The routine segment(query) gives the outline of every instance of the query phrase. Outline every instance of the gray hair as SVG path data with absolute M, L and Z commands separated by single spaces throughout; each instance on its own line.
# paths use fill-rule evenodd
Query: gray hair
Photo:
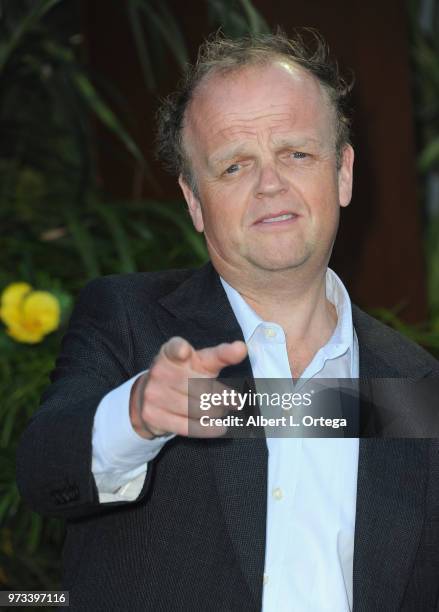
M 170 172 L 177 176 L 181 175 L 196 194 L 196 183 L 189 160 L 186 154 L 183 139 L 184 116 L 197 88 L 206 77 L 215 74 L 227 75 L 248 66 L 263 65 L 279 58 L 296 64 L 315 77 L 327 93 L 336 117 L 336 145 L 337 167 L 340 168 L 343 149 L 350 141 L 350 120 L 349 96 L 353 86 L 353 75 L 348 82 L 341 76 L 337 62 L 330 58 L 328 45 L 320 33 L 315 29 L 303 28 L 296 30 L 293 37 L 289 38 L 279 27 L 276 33 L 251 35 L 236 39 L 230 39 L 217 32 L 201 45 L 196 62 L 188 66 L 184 77 L 176 91 L 163 100 L 157 115 L 158 123 L 156 146 L 156 154 Z M 312 45 L 306 43 L 304 39 L 308 34 L 312 40 Z

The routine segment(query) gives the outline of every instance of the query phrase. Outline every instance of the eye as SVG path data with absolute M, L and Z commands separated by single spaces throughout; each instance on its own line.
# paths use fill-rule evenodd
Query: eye
M 235 163 L 230 166 L 225 170 L 225 174 L 230 174 L 228 175 L 234 174 L 240 169 L 240 165 Z
M 298 151 L 294 151 L 292 154 L 292 156 L 296 159 L 302 159 L 307 157 L 309 155 L 306 153 Z

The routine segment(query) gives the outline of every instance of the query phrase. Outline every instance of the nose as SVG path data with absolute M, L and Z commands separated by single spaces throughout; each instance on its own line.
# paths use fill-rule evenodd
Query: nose
M 271 197 L 287 191 L 287 183 L 273 163 L 265 163 L 260 169 L 258 180 L 255 190 L 255 194 L 257 198 L 261 199 L 268 196 Z

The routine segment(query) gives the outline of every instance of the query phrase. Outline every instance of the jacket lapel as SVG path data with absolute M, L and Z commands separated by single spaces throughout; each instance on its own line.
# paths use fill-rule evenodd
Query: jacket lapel
M 262 601 L 262 580 L 265 557 L 267 482 L 267 469 L 268 453 L 265 438 L 253 439 L 217 439 L 206 441 L 207 451 L 229 535 L 244 577 L 250 590 L 255 608 L 260 610 Z M 209 262 L 196 272 L 173 292 L 161 300 L 160 304 L 168 312 L 157 317 L 157 323 L 167 338 L 174 335 L 183 336 L 197 349 L 235 340 L 243 340 L 242 332 L 231 308 L 218 276 Z M 225 368 L 220 373 L 220 378 L 237 378 L 247 380 L 250 386 L 254 385 L 250 362 L 248 357 L 238 365 Z
M 428 451 L 428 441 L 412 439 L 374 439 L 362 438 L 359 442 L 359 455 L 353 573 L 353 612 L 368 612 L 372 610 L 396 611 L 400 608 L 421 533 L 424 516 L 424 501 L 427 481 Z M 360 378 L 365 385 L 370 378 L 402 378 L 402 374 L 386 360 L 386 345 L 377 335 L 378 330 L 373 331 L 369 318 L 353 306 L 354 325 L 359 340 L 360 362 Z M 413 373 L 422 374 L 415 366 Z

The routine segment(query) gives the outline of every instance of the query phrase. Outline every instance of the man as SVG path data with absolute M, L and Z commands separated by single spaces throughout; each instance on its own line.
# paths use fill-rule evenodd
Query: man
M 336 274 L 327 268 L 339 221 L 339 210 L 350 203 L 354 154 L 349 139 L 345 102 L 348 91 L 319 36 L 316 50 L 308 51 L 299 35 L 293 41 L 279 34 L 231 41 L 217 37 L 206 43 L 179 93 L 167 100 L 160 118 L 160 151 L 177 174 L 195 228 L 204 234 L 212 262 L 200 269 L 106 277 L 92 282 L 83 290 L 71 319 L 49 390 L 23 437 L 18 455 L 18 483 L 23 496 L 37 512 L 67 519 L 63 586 L 70 591 L 71 608 L 79 610 L 346 611 L 430 610 L 438 606 L 439 529 L 439 455 L 435 440 L 385 440 L 274 438 L 224 439 L 225 426 L 204 428 L 188 412 L 188 380 L 195 377 L 290 378 L 421 378 L 439 375 L 439 363 L 420 348 L 351 305 L 346 289 Z M 215 408 L 215 415 L 225 415 L 224 407 Z

